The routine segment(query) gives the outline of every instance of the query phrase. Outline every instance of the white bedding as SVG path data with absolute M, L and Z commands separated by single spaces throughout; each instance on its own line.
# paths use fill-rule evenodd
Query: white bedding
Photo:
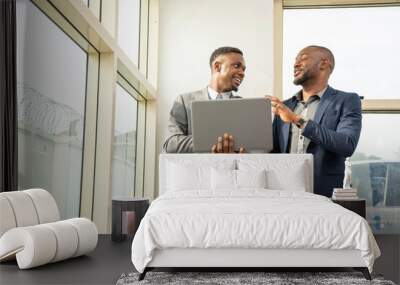
M 306 192 L 257 189 L 243 189 L 239 191 L 191 191 L 169 192 L 161 196 L 154 201 L 143 219 L 134 238 L 132 246 L 132 261 L 136 269 L 141 273 L 152 258 L 154 249 L 177 248 L 257 248 L 324 249 L 359 249 L 366 265 L 372 273 L 373 261 L 381 254 L 367 222 L 358 215 L 332 202 L 328 198 Z

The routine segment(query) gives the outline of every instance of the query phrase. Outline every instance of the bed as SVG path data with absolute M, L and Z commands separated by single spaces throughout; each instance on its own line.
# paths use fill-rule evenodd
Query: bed
M 159 197 L 154 200 L 142 221 L 132 243 L 132 263 L 141 274 L 138 279 L 143 279 L 147 271 L 160 267 L 235 267 L 239 268 L 270 267 L 351 267 L 361 270 L 366 278 L 370 279 L 374 261 L 381 254 L 368 224 L 365 219 L 322 196 L 313 194 L 313 161 L 311 155 L 263 154 L 161 154 L 159 164 Z

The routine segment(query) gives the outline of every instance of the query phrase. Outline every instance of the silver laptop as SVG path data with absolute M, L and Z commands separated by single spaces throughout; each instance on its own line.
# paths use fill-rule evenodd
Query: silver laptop
M 194 152 L 210 152 L 212 145 L 217 143 L 218 136 L 223 136 L 224 133 L 228 133 L 234 136 L 235 146 L 237 150 L 241 145 L 245 148 L 247 152 L 270 152 L 272 149 L 272 126 L 271 101 L 264 98 L 253 98 L 251 99 L 210 100 L 208 101 L 194 101 L 192 104 L 192 129 Z

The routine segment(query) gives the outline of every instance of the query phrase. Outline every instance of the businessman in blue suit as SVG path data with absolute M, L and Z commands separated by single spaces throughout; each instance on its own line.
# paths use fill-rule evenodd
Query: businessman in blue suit
M 275 115 L 273 126 L 274 152 L 285 153 L 312 153 L 314 158 L 314 193 L 331 197 L 333 188 L 342 186 L 344 175 L 344 164 L 345 158 L 351 156 L 355 150 L 360 136 L 362 119 L 360 97 L 355 93 L 350 93 L 336 90 L 328 85 L 328 80 L 334 68 L 335 62 L 333 54 L 329 49 L 319 46 L 308 46 L 300 51 L 296 58 L 294 66 L 294 84 L 302 86 L 301 90 L 291 98 L 282 102 L 277 97 L 271 97 L 273 111 Z

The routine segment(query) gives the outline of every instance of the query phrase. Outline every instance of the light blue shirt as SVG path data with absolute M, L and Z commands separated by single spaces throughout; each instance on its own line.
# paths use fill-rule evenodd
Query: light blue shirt
M 219 94 L 221 94 L 223 100 L 224 99 L 228 99 L 232 96 L 232 92 L 225 92 L 219 93 L 210 87 L 211 86 L 207 86 L 207 89 L 209 97 L 212 100 L 216 100 L 216 99 L 218 95 Z

